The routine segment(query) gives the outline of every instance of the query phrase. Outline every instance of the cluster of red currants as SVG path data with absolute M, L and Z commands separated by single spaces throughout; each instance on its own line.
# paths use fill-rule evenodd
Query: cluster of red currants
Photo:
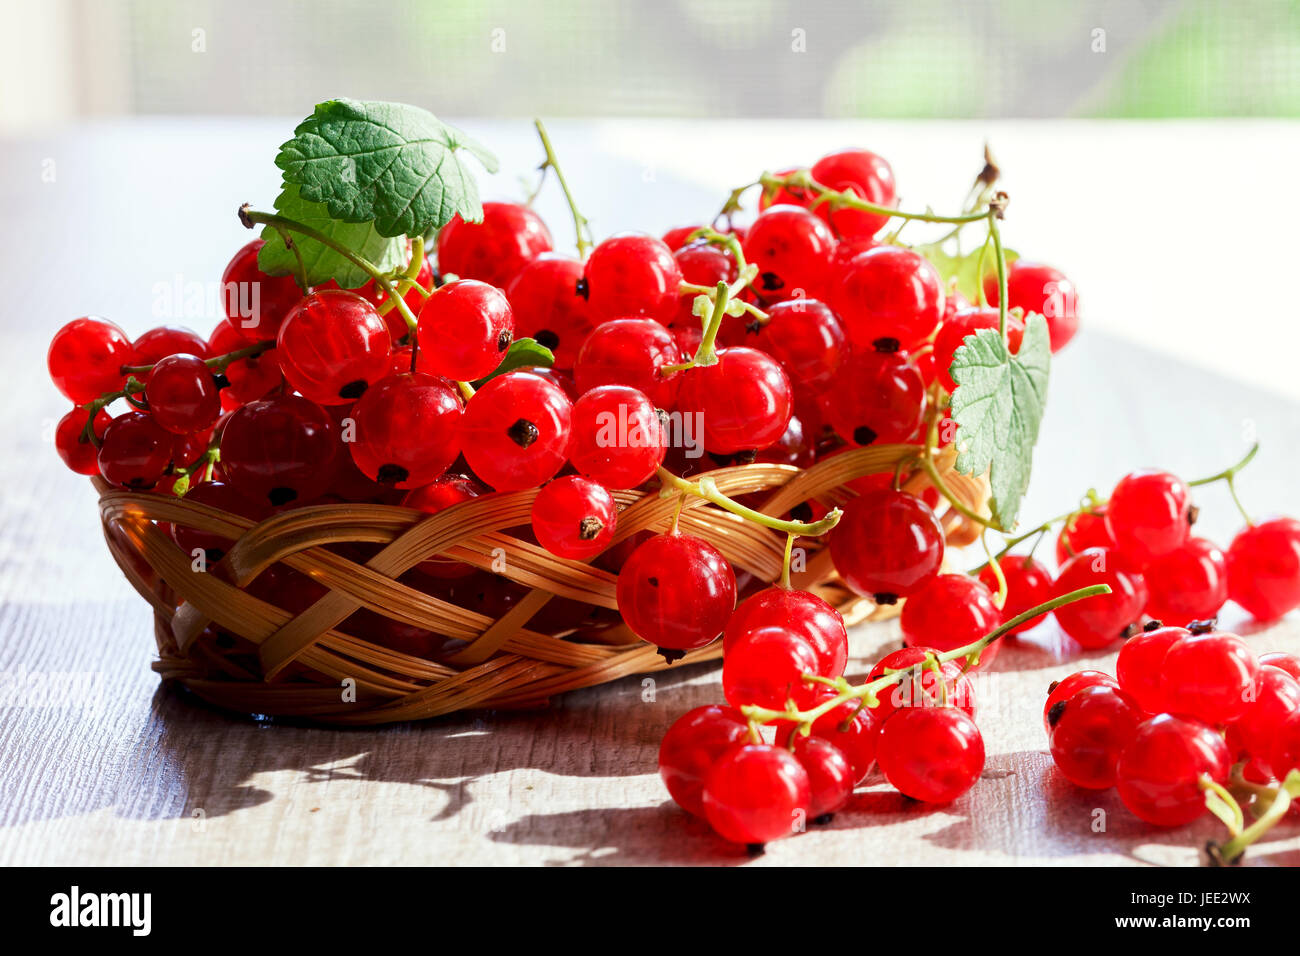
M 1200 817 L 1207 808 L 1206 790 L 1228 797 L 1222 788 L 1244 784 L 1260 793 L 1300 768 L 1300 658 L 1280 652 L 1257 657 L 1239 636 L 1217 630 L 1212 621 L 1195 622 L 1184 628 L 1152 621 L 1121 648 L 1114 677 L 1097 670 L 1080 671 L 1051 686 L 1043 715 L 1055 764 L 1071 783 L 1094 790 L 1115 786 L 1124 805 L 1139 818 L 1155 825 L 1178 826 Z

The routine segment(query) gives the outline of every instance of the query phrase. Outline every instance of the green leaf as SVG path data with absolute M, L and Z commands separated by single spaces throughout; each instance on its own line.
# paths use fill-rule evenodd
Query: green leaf
M 277 212 L 324 234 L 387 272 L 405 262 L 405 244 L 401 239 L 381 237 L 372 223 L 348 223 L 331 217 L 325 205 L 304 199 L 297 185 L 286 185 L 275 204 Z M 333 278 L 342 289 L 353 289 L 365 284 L 371 277 L 361 268 L 328 246 L 307 236 L 290 232 L 290 236 L 305 265 L 308 285 L 317 285 Z M 259 267 L 266 273 L 299 275 L 298 259 L 293 249 L 286 247 L 279 230 L 273 226 L 265 226 L 261 234 L 266 241 L 258 256 Z
M 476 389 L 494 378 L 519 368 L 539 366 L 549 368 L 555 362 L 552 351 L 532 338 L 522 338 L 513 341 L 501 363 L 491 374 L 470 384 Z
M 490 173 L 498 169 L 497 159 L 479 144 L 426 111 L 410 105 L 340 99 L 323 103 L 295 129 L 295 137 L 282 146 L 275 163 L 283 170 L 286 182 L 301 186 L 303 196 L 309 201 L 326 203 L 331 217 L 349 222 L 373 222 L 381 236 L 418 236 L 449 221 L 457 214 L 467 221 L 481 221 L 482 211 L 476 183 L 462 159 L 464 152 L 475 157 Z
M 955 277 L 957 290 L 972 304 L 979 301 L 982 276 L 996 276 L 996 257 L 991 243 L 984 255 L 984 269 L 981 275 L 980 262 L 982 247 L 962 256 L 951 256 L 938 246 L 921 246 L 916 249 L 929 259 L 941 276 L 945 290 L 949 288 L 951 282 Z M 1005 260 L 1008 265 L 1020 257 L 1014 250 L 1004 247 Z
M 1050 341 L 1046 322 L 1041 315 L 1030 314 L 1018 353 L 1011 355 L 997 330 L 984 329 L 966 337 L 962 346 L 957 349 L 950 370 L 957 387 L 952 397 L 952 416 L 958 425 L 956 471 L 976 476 L 989 471 L 992 515 L 1003 530 L 1011 530 L 1017 521 L 1021 499 L 1027 489 L 1031 470 L 1033 449 L 1037 439 L 1046 400 L 1050 365 Z

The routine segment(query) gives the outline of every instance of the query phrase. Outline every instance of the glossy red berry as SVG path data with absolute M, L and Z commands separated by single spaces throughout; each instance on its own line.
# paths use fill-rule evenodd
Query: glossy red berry
M 278 355 L 276 349 L 270 349 L 257 355 L 237 360 L 228 364 L 224 374 L 229 385 L 221 390 L 222 407 L 229 411 L 242 404 L 264 398 L 284 385 L 284 378 L 279 366 Z M 209 340 L 207 353 L 211 356 L 223 355 L 239 350 L 248 344 L 228 322 L 223 320 L 213 331 Z
M 668 437 L 655 407 L 644 393 L 626 386 L 608 385 L 590 389 L 573 404 L 572 433 L 568 455 L 570 462 L 579 472 L 609 488 L 635 488 L 653 476 L 666 457 Z
M 1073 673 L 1060 681 L 1054 681 L 1049 687 L 1047 700 L 1044 705 L 1042 718 L 1045 731 L 1050 735 L 1051 727 L 1049 716 L 1056 707 L 1086 687 L 1097 686 L 1107 686 L 1118 689 L 1120 685 L 1114 677 L 1103 672 L 1089 669 Z
M 479 280 L 504 289 L 530 261 L 553 248 L 553 240 L 544 222 L 530 207 L 521 204 L 498 202 L 483 202 L 483 221 L 475 223 L 465 222 L 458 214 L 439 231 L 436 249 L 441 272 L 453 274 L 462 279 Z
M 291 309 L 280 327 L 277 348 L 279 364 L 288 383 L 306 398 L 321 405 L 347 404 L 359 398 L 365 390 L 389 373 L 391 341 L 387 328 L 373 305 L 354 293 L 335 290 L 312 293 Z
M 249 403 L 236 410 L 227 420 L 222 434 L 221 465 L 229 483 L 250 499 L 276 507 L 313 499 L 325 492 L 334 470 L 335 459 L 340 450 L 335 422 L 325 410 L 303 397 L 284 395 Z
M 480 281 L 463 279 L 443 285 L 426 300 L 419 314 L 418 340 L 428 348 L 426 359 L 430 370 L 453 381 L 474 381 L 489 375 L 499 366 L 513 340 L 514 322 L 511 306 L 504 293 L 493 285 Z
M 1126 807 L 1143 821 L 1161 826 L 1179 826 L 1195 820 L 1206 811 L 1204 795 L 1199 783 L 1202 774 L 1221 784 L 1226 781 L 1231 762 L 1227 744 L 1211 727 L 1193 719 L 1169 714 L 1161 714 L 1147 720 L 1137 728 L 1134 738 L 1122 751 L 1116 769 L 1116 780 L 1119 796 Z
M 1063 566 L 1071 557 L 1088 548 L 1102 548 L 1113 550 L 1116 544 L 1105 519 L 1106 509 L 1104 505 L 1075 515 L 1064 523 L 1058 535 L 1055 550 L 1055 556 L 1058 567 Z
M 865 779 L 874 763 L 876 745 L 880 723 L 873 715 L 872 710 L 861 705 L 860 701 L 849 701 L 828 712 L 813 723 L 811 735 L 821 737 L 835 744 L 848 759 L 852 768 L 854 785 L 860 783 Z M 778 724 L 777 742 L 779 746 L 788 747 L 792 735 L 798 731 L 791 723 Z M 816 693 L 814 705 L 819 705 L 838 695 L 832 688 L 822 686 Z
M 1077 291 L 1072 281 L 1058 270 L 1048 266 L 1021 260 L 1009 263 L 1007 280 L 1008 286 L 1008 307 L 1043 315 L 1047 322 L 1052 352 L 1060 351 L 1076 334 L 1079 320 Z M 998 280 L 995 274 L 984 280 L 986 299 L 995 309 L 999 302 Z
M 975 782 L 984 768 L 985 756 L 984 742 L 976 724 L 964 711 L 954 707 L 911 707 L 896 711 L 881 729 L 876 755 L 880 767 L 889 783 L 905 795 L 919 801 L 934 803 L 948 803 L 965 793 Z
M 1259 660 L 1260 666 L 1271 666 L 1282 670 L 1300 681 L 1300 657 L 1284 652 L 1270 652 L 1260 656 Z
M 874 665 L 868 677 L 868 683 L 898 671 L 912 669 L 912 673 L 887 689 L 877 693 L 878 703 L 871 711 L 877 723 L 882 724 L 898 709 L 908 707 L 928 707 L 951 706 L 960 709 L 974 719 L 976 705 L 973 685 L 958 661 L 948 661 L 938 664 L 938 672 L 926 663 L 938 656 L 939 650 L 932 647 L 908 646 L 887 655 Z
M 686 245 L 691 241 L 691 236 L 704 227 L 703 224 L 696 224 L 671 228 L 663 234 L 662 240 L 674 253 Z
M 1224 632 L 1191 633 L 1171 645 L 1160 666 L 1162 703 L 1168 711 L 1195 718 L 1212 725 L 1231 722 L 1245 713 L 1255 696 L 1259 665 L 1255 655 L 1240 637 Z
M 1193 537 L 1177 548 L 1151 561 L 1143 571 L 1149 594 L 1146 612 L 1151 617 L 1171 624 L 1182 624 L 1215 617 L 1228 597 L 1227 558 L 1218 547 L 1206 539 Z
M 682 277 L 680 268 L 670 249 L 658 238 L 642 234 L 624 233 L 609 238 L 596 245 L 585 264 L 584 284 L 594 320 L 598 322 L 629 317 L 645 317 L 667 324 L 676 312 Z
M 660 775 L 671 797 L 686 811 L 697 816 L 704 816 L 703 793 L 705 778 L 719 758 L 735 745 L 745 742 L 749 738 L 748 723 L 736 709 L 719 705 L 706 705 L 692 709 L 674 721 L 661 742 L 658 761 Z
M 588 300 L 578 292 L 578 284 L 583 276 L 584 267 L 580 261 L 553 253 L 544 253 L 523 267 L 507 288 L 507 297 L 513 312 L 516 338 L 531 337 L 553 352 L 555 369 L 572 370 L 581 346 L 594 327 Z
M 813 180 L 826 188 L 839 192 L 846 192 L 875 205 L 892 208 L 897 206 L 896 184 L 892 167 L 883 157 L 864 149 L 851 148 L 833 152 L 819 159 L 810 170 Z M 842 239 L 860 239 L 872 236 L 879 232 L 888 221 L 888 217 L 877 213 L 845 207 L 835 208 L 831 204 L 824 203 L 816 207 L 818 214 L 828 222 L 836 236 Z
M 989 589 L 976 578 L 963 574 L 939 574 L 913 593 L 903 607 L 900 622 L 904 643 L 909 646 L 932 647 L 942 652 L 956 649 L 977 641 L 997 628 L 1003 618 Z M 1000 649 L 1000 643 L 994 642 L 981 651 L 979 663 L 971 669 L 982 669 L 992 662 Z
M 1267 759 L 1268 765 L 1275 776 L 1283 778 L 1293 770 L 1300 768 L 1300 711 L 1295 711 L 1284 718 L 1274 731 Z
M 1051 599 L 1053 595 L 1053 581 L 1050 571 L 1040 562 L 1031 556 L 1016 554 L 1005 554 L 999 560 L 999 565 L 1006 582 L 1006 596 L 1001 613 L 1002 621 L 1007 621 Z M 997 593 L 998 583 L 992 568 L 987 566 L 979 573 L 979 578 L 992 593 Z M 1039 615 L 1011 630 L 1008 634 L 1022 633 L 1036 626 L 1044 620 L 1047 615 Z
M 675 407 L 682 378 L 681 371 L 665 375 L 662 370 L 669 366 L 684 363 L 684 356 L 671 332 L 656 321 L 645 319 L 619 319 L 603 323 L 589 335 L 580 350 L 574 366 L 574 378 L 580 393 L 605 385 L 623 385 L 641 390 L 658 408 L 670 411 Z
M 799 831 L 807 821 L 811 804 L 811 788 L 807 773 L 796 757 L 786 750 L 768 744 L 736 744 L 721 757 L 708 773 L 703 792 L 703 803 L 706 819 L 720 836 L 731 842 L 750 845 L 761 845 Z
M 66 324 L 55 333 L 47 354 L 47 368 L 51 379 L 60 392 L 75 404 L 86 404 L 106 393 L 122 390 L 126 377 L 121 367 L 133 364 L 134 350 L 128 337 L 117 325 L 96 317 L 82 317 Z
M 531 509 L 531 526 L 539 544 L 556 556 L 576 560 L 586 560 L 603 551 L 613 538 L 617 519 L 617 506 L 610 492 L 597 482 L 579 476 L 569 475 L 552 480 L 541 488 Z
M 1279 728 L 1291 713 L 1300 712 L 1300 683 L 1291 675 L 1276 667 L 1261 666 L 1253 698 L 1234 725 L 1241 742 L 1249 754 L 1257 760 L 1269 761 Z
M 780 363 L 793 383 L 817 391 L 824 390 L 833 380 L 847 353 L 846 335 L 838 319 L 827 305 L 815 299 L 794 299 L 776 303 L 766 310 L 770 319 L 746 339 L 748 343 L 770 355 Z
M 1134 738 L 1138 726 L 1146 718 L 1142 710 L 1124 691 L 1106 686 L 1093 686 L 1081 690 L 1059 705 L 1050 715 L 1051 729 L 1049 734 L 1050 750 L 1057 767 L 1068 780 L 1077 786 L 1090 789 L 1107 789 L 1115 784 L 1117 763 L 1121 752 Z
M 523 371 L 513 371 L 492 379 L 476 392 L 465 408 L 462 431 L 462 446 L 466 459 L 476 475 L 498 491 L 514 491 L 537 486 L 557 473 L 565 462 L 571 431 L 571 402 L 559 387 L 543 377 Z
M 945 319 L 934 337 L 933 354 L 937 379 L 948 392 L 954 392 L 957 386 L 950 373 L 954 355 L 965 342 L 966 338 L 984 329 L 996 330 L 999 326 L 999 311 L 995 308 L 966 308 Z M 1017 354 L 1023 338 L 1024 323 L 1013 315 L 1007 315 L 1007 343 L 1011 354 Z
M 1182 626 L 1150 627 L 1125 642 L 1119 653 L 1116 665 L 1116 676 L 1122 689 L 1131 696 L 1147 714 L 1161 713 L 1170 709 L 1160 685 L 1163 663 L 1169 648 L 1191 633 Z
M 848 655 L 847 631 L 840 613 L 821 598 L 811 592 L 774 585 L 751 596 L 738 605 L 725 626 L 724 647 L 727 652 L 747 633 L 760 627 L 779 626 L 808 642 L 818 654 L 817 674 L 833 678 L 843 675 Z
M 210 428 L 221 415 L 221 403 L 216 380 L 204 360 L 194 355 L 177 354 L 164 357 L 156 363 L 149 377 L 144 394 L 150 410 L 158 424 L 169 431 L 183 435 Z
M 1089 548 L 1079 553 L 1065 564 L 1056 581 L 1057 596 L 1091 585 L 1104 584 L 1111 588 L 1111 593 L 1091 596 L 1060 607 L 1054 612 L 1062 630 L 1085 648 L 1094 649 L 1105 647 L 1117 640 L 1135 633 L 1147 600 L 1146 585 L 1140 574 L 1122 570 L 1112 551 L 1101 548 Z
M 358 468 L 372 480 L 393 488 L 410 489 L 425 485 L 437 479 L 460 454 L 461 399 L 454 385 L 445 379 L 421 372 L 389 375 L 369 388 L 351 409 L 354 434 L 343 436 Z
M 55 429 L 55 446 L 60 457 L 73 472 L 83 475 L 99 475 L 98 450 L 92 442 L 84 437 L 89 413 L 78 405 L 61 418 Z M 104 434 L 113 417 L 104 409 L 100 409 L 95 416 L 94 431 L 96 436 L 102 440 Z
M 834 237 L 825 223 L 808 210 L 792 205 L 774 205 L 761 212 L 748 231 L 743 246 L 747 263 L 757 266 L 759 274 L 752 285 L 766 298 L 786 299 L 796 296 L 819 298 L 826 287 L 830 258 L 835 245 Z
M 738 347 L 718 350 L 716 364 L 691 368 L 684 373 L 677 404 L 683 413 L 700 415 L 704 428 L 704 448 L 710 452 L 723 455 L 764 448 L 776 442 L 786 430 L 793 410 L 793 391 L 789 380 L 779 363 L 765 353 L 754 349 Z
M 909 249 L 890 245 L 870 249 L 851 260 L 832 289 L 830 303 L 840 318 L 852 346 L 859 349 L 873 348 L 880 340 L 892 340 L 897 348 L 910 352 L 923 344 L 938 328 L 944 313 L 945 298 L 941 280 L 936 270 L 923 256 Z
M 922 429 L 926 406 L 925 386 L 919 371 L 904 353 L 886 347 L 855 349 L 841 366 L 823 400 L 826 419 L 840 437 L 859 446 L 905 443 L 917 439 Z
M 257 522 L 271 515 L 270 508 L 243 495 L 230 485 L 221 481 L 211 480 L 191 485 L 184 497 L 185 503 L 203 505 Z M 171 537 L 182 551 L 192 556 L 201 551 L 209 562 L 219 561 L 235 540 L 197 529 L 181 523 L 172 523 L 169 527 Z
M 194 355 L 204 359 L 210 357 L 207 342 L 197 333 L 187 328 L 175 326 L 161 326 L 146 331 L 133 342 L 133 356 L 130 364 L 136 366 L 152 365 L 167 356 L 184 353 Z M 241 342 L 236 348 L 246 343 Z
M 872 597 L 878 604 L 891 604 L 916 592 L 938 573 L 945 547 L 943 528 L 931 509 L 915 496 L 886 488 L 864 493 L 844 504 L 841 520 L 829 534 L 829 546 L 834 566 L 849 587 L 860 595 Z
M 1194 513 L 1191 509 L 1189 489 L 1185 482 L 1170 473 L 1151 470 L 1143 470 L 1128 474 L 1117 484 L 1108 503 L 1106 520 L 1118 553 L 1135 567 L 1143 567 L 1153 559 L 1173 551 L 1187 541 Z
M 258 254 L 265 242 L 261 239 L 254 239 L 240 249 L 229 262 L 222 276 L 222 291 L 225 314 L 231 326 L 248 342 L 256 342 L 276 338 L 280 327 L 292 307 L 304 297 L 293 276 L 270 276 L 258 267 Z
M 804 675 L 818 675 L 819 655 L 809 642 L 777 625 L 767 625 L 748 631 L 727 651 L 724 660 L 722 680 L 724 695 L 732 706 L 756 705 L 773 709 L 784 709 L 788 700 L 793 700 L 801 708 L 808 706 L 814 698 L 813 683 L 804 681 Z
M 842 750 L 824 737 L 812 735 L 805 737 L 800 735 L 795 737 L 792 753 L 804 768 L 808 775 L 810 786 L 809 814 L 812 822 L 826 822 L 832 814 L 842 809 L 851 798 L 856 782 L 853 767 Z
M 1274 517 L 1244 529 L 1235 537 L 1227 553 L 1229 597 L 1260 621 L 1275 620 L 1300 605 L 1300 521 L 1289 517 Z
M 489 490 L 477 482 L 463 475 L 448 473 L 428 484 L 409 490 L 401 502 L 402 506 L 419 510 L 428 514 L 436 514 L 452 506 L 485 494 Z M 476 569 L 471 565 L 445 557 L 432 557 L 418 564 L 420 571 L 438 578 L 456 578 L 465 577 L 475 573 Z
M 668 650 L 687 650 L 707 645 L 722 632 L 735 606 L 736 582 L 731 566 L 718 550 L 699 537 L 669 533 L 650 538 L 636 548 L 620 570 L 617 586 L 618 609 L 632 631 L 647 642 Z
M 165 430 L 148 414 L 136 410 L 114 418 L 105 430 L 98 454 L 99 472 L 106 481 L 117 486 L 133 490 L 147 490 L 156 486 L 172 463 L 177 436 Z

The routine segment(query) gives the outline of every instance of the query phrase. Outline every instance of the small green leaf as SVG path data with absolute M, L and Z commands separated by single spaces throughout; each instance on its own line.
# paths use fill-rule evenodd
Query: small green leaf
M 1018 353 L 1011 355 L 997 330 L 984 329 L 966 337 L 962 346 L 957 349 L 950 370 L 957 387 L 952 397 L 952 416 L 958 426 L 955 442 L 959 452 L 954 467 L 963 474 L 979 475 L 989 471 L 992 513 L 1002 530 L 1010 530 L 1016 524 L 1021 499 L 1028 487 L 1033 455 L 1046 400 L 1050 365 L 1050 341 L 1046 322 L 1041 315 L 1030 314 Z
M 331 217 L 325 205 L 304 200 L 297 185 L 286 185 L 275 204 L 277 212 L 326 235 L 374 264 L 383 272 L 388 272 L 405 262 L 405 245 L 400 239 L 383 237 L 376 231 L 373 223 L 348 223 Z M 308 285 L 317 285 L 333 278 L 342 289 L 353 289 L 365 284 L 371 277 L 361 268 L 331 248 L 312 238 L 291 232 L 290 237 L 304 263 Z M 287 247 L 279 230 L 273 226 L 265 226 L 261 234 L 265 242 L 258 256 L 259 268 L 270 274 L 291 274 L 297 277 L 299 272 L 298 258 L 293 249 Z
M 323 103 L 295 129 L 295 137 L 282 146 L 275 163 L 283 170 L 286 182 L 300 185 L 305 199 L 326 204 L 332 217 L 349 222 L 372 222 L 382 236 L 422 235 L 459 215 L 469 221 L 481 221 L 482 211 L 476 183 L 462 159 L 462 151 L 475 157 L 490 173 L 498 169 L 497 159 L 482 146 L 421 108 L 401 104 L 340 99 Z
M 550 349 L 531 338 L 522 338 L 513 341 L 501 363 L 491 374 L 470 384 L 476 389 L 492 379 L 515 369 L 526 367 L 551 367 L 554 361 L 554 356 Z
M 977 248 L 964 256 L 951 256 L 938 246 L 921 246 L 916 249 L 926 256 L 940 274 L 945 290 L 949 288 L 951 282 L 955 277 L 957 290 L 971 303 L 979 302 L 981 283 L 980 261 L 982 248 Z M 984 253 L 984 263 L 983 276 L 996 276 L 996 256 L 991 244 Z M 1008 265 L 1020 257 L 1014 250 L 1004 247 L 1005 260 Z

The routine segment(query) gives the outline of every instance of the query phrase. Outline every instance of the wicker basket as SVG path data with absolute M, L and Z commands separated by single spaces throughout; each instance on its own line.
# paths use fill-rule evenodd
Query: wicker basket
M 616 617 L 616 576 L 589 564 L 562 559 L 505 532 L 528 524 L 535 490 L 482 496 L 430 516 L 406 508 L 380 505 L 321 505 L 293 510 L 258 523 L 175 497 L 116 489 L 95 478 L 108 548 L 128 579 L 153 607 L 159 659 L 153 668 L 217 706 L 244 713 L 299 717 L 330 724 L 363 725 L 422 719 L 465 709 L 537 707 L 558 693 L 668 667 L 655 648 L 637 639 Z M 857 476 L 893 470 L 920 449 L 898 445 L 849 451 L 804 470 L 785 465 L 753 464 L 710 471 L 723 494 L 760 496 L 761 510 L 777 515 L 808 499 L 840 504 L 854 493 L 843 486 Z M 410 568 L 437 554 L 495 571 L 529 590 L 496 621 L 395 580 Z M 785 537 L 691 496 L 680 515 L 681 530 L 709 539 L 737 568 L 764 583 L 780 577 Z M 455 640 L 456 651 L 418 657 L 336 629 L 360 607 Z M 823 541 L 801 538 L 808 561 L 792 581 L 838 606 L 849 622 L 895 613 L 858 598 L 838 583 Z M 316 603 L 297 615 L 248 593 L 249 584 L 276 562 L 308 575 L 327 591 Z M 654 492 L 616 492 L 620 511 L 615 544 L 642 530 L 661 531 L 670 527 L 678 502 Z M 176 523 L 234 541 L 221 560 L 200 573 L 159 523 Z M 532 618 L 555 596 L 582 602 L 605 617 L 605 623 L 548 633 L 528 628 Z M 987 502 L 986 482 L 953 473 L 950 449 L 935 460 L 952 494 L 981 514 Z M 980 528 L 954 510 L 939 513 L 952 545 L 973 541 Z M 327 547 L 349 544 L 367 546 L 375 553 L 362 564 Z M 720 658 L 721 641 L 687 654 L 679 665 Z M 928 481 L 919 471 L 903 487 L 919 493 Z

